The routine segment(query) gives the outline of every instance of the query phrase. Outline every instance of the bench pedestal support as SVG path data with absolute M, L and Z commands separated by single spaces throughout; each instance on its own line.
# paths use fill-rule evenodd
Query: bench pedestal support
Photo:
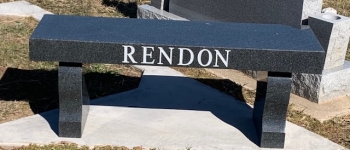
M 89 105 L 90 101 L 82 72 L 82 63 L 64 63 L 60 62 L 58 70 L 58 77 L 59 99 L 59 137 L 81 138 L 82 134 L 87 117 L 89 109 Z
M 257 93 L 255 103 L 254 102 L 253 118 L 257 133 L 259 141 L 260 147 L 265 148 L 284 148 L 286 119 L 287 111 L 290 97 L 291 85 L 292 82 L 291 77 L 291 73 L 260 72 L 258 72 L 257 83 Z

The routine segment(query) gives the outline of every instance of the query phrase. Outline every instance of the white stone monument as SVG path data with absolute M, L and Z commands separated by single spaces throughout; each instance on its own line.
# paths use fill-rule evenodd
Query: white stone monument
M 345 60 L 347 50 L 349 42 L 350 32 L 350 18 L 332 13 L 327 12 L 325 13 L 320 13 L 309 17 L 308 22 L 313 31 L 326 52 L 326 58 L 324 66 L 323 74 L 293 74 L 293 82 L 292 93 L 293 93 L 317 103 L 321 103 L 343 96 L 350 94 L 350 62 Z

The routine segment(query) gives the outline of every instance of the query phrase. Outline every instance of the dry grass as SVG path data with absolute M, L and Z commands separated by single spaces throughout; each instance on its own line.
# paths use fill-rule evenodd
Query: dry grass
M 339 12 L 337 13 L 345 16 L 350 16 L 350 1 L 348 0 L 324 0 L 323 2 L 323 6 L 324 8 L 328 7 L 332 7 L 336 9 Z
M 0 36 L 2 39 L 0 42 L 1 47 L 0 56 L 0 66 L 5 66 L 9 68 L 28 69 L 47 69 L 49 70 L 55 67 L 53 63 L 44 62 L 34 63 L 23 63 L 28 61 L 28 52 L 29 44 L 28 46 L 29 38 L 30 34 L 32 33 L 34 29 L 37 25 L 37 21 L 31 18 L 11 17 L 7 16 L 2 16 L 0 19 Z
M 92 148 L 91 147 L 83 146 L 78 146 L 78 145 L 73 143 L 61 142 L 61 143 L 45 145 L 41 146 L 41 145 L 32 144 L 28 146 L 16 147 L 10 149 L 15 150 L 158 150 L 155 148 L 146 149 L 141 146 L 137 146 L 132 148 L 124 147 L 126 146 L 96 146 Z M 5 148 L 1 148 L 0 146 L 0 150 L 5 150 Z
M 292 107 L 291 105 L 287 115 L 288 122 L 289 121 L 307 129 L 328 139 L 345 147 L 350 148 L 350 114 L 345 116 L 340 117 L 336 117 L 332 119 L 327 121 L 321 122 L 309 116 L 304 114 L 300 111 L 292 110 L 293 105 Z
M 26 0 L 31 3 L 39 6 L 55 14 L 66 15 L 70 15 L 91 16 L 114 17 L 125 17 L 136 18 L 137 5 L 140 4 L 150 3 L 150 0 Z M 17 1 L 19 0 L 0 0 L 0 2 L 8 2 Z
M 123 14 L 117 11 L 116 11 L 114 7 L 107 7 L 103 4 L 102 4 L 101 0 L 28 0 L 28 1 L 54 13 L 55 14 L 73 15 L 94 16 L 98 16 L 109 17 L 114 16 L 121 17 L 124 15 Z
M 20 118 L 29 116 L 33 115 L 33 113 L 30 108 L 30 107 L 27 102 L 23 101 L 16 101 L 10 102 L 4 101 L 0 101 L 0 123 L 6 122 L 19 119 Z
M 0 17 L 0 37 L 3 37 L 0 43 L 0 79 L 5 73 L 8 68 L 12 68 L 25 69 L 23 68 L 32 69 L 36 68 L 47 69 L 53 69 L 54 66 L 55 65 L 43 62 L 39 63 L 28 63 L 28 56 L 27 52 L 28 48 L 28 40 L 29 36 L 38 23 L 32 19 L 28 18 L 6 17 Z M 11 101 L 6 101 L 0 98 L 0 123 L 9 121 L 28 116 L 33 114 L 27 101 L 23 101 L 19 99 Z M 8 92 L 8 85 L 19 83 L 17 82 L 6 82 L 0 81 L 0 94 L 3 95 L 2 92 Z M 11 93 L 14 95 L 17 93 Z

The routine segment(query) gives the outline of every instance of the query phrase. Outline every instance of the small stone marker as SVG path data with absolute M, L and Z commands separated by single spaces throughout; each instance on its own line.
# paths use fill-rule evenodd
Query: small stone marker
M 341 66 L 344 64 L 345 60 L 346 53 L 349 42 L 350 32 L 350 18 L 344 16 L 331 13 L 320 13 L 316 15 L 310 16 L 309 21 L 310 26 L 313 30 L 316 36 L 327 53 L 327 57 L 326 57 L 324 69 L 328 69 Z
M 305 74 L 299 73 L 293 74 L 293 81 L 292 92 L 300 96 L 308 99 L 314 102 L 319 103 L 327 102 L 327 101 L 347 95 L 350 93 L 350 62 L 345 60 L 347 50 L 350 36 L 350 18 L 332 13 L 327 12 L 325 13 L 320 13 L 316 15 L 310 16 L 309 20 L 309 24 L 316 36 L 326 52 L 326 58 L 324 64 L 324 69 L 322 74 Z

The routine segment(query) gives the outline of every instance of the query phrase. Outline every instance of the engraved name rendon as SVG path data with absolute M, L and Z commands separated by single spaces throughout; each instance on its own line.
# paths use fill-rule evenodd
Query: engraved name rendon
M 137 51 L 142 53 L 140 60 L 134 60 L 139 57 L 134 57 L 135 51 L 136 53 L 135 47 L 130 45 L 122 45 L 124 50 L 124 57 L 122 63 L 145 64 L 153 65 L 157 64 L 158 65 L 163 65 L 166 61 L 169 65 L 186 66 L 190 66 L 194 63 L 198 63 L 201 67 L 228 67 L 229 57 L 231 50 L 220 51 L 215 49 L 211 51 L 207 49 L 199 49 L 198 53 L 194 53 L 190 48 L 178 48 L 170 47 L 162 48 L 164 47 L 145 46 L 141 46 L 142 51 Z M 225 66 L 220 66 L 221 63 Z M 175 53 L 177 56 L 173 57 Z M 172 58 L 178 58 L 176 60 Z M 136 54 L 138 56 L 141 54 Z

